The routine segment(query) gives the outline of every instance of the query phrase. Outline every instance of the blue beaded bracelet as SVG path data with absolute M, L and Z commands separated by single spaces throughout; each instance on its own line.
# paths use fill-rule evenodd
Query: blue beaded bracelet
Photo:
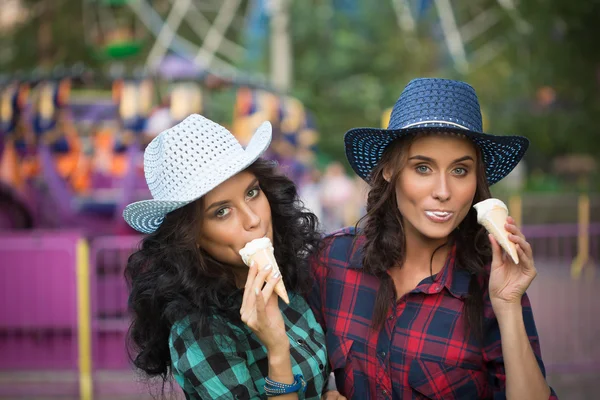
M 277 396 L 297 392 L 301 389 L 304 393 L 306 389 L 306 383 L 301 374 L 294 375 L 294 382 L 291 384 L 285 384 L 271 380 L 270 378 L 266 377 L 265 380 L 264 390 L 265 390 L 267 396 Z

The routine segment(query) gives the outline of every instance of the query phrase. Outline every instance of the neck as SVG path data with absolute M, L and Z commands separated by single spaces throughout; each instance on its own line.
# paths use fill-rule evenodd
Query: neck
M 408 270 L 429 274 L 431 272 L 434 274 L 438 273 L 443 267 L 446 259 L 450 250 L 449 241 L 449 237 L 438 239 L 431 239 L 419 234 L 411 234 L 407 232 L 405 238 L 406 249 L 405 260 L 402 268 Z M 433 254 L 433 262 L 431 258 Z

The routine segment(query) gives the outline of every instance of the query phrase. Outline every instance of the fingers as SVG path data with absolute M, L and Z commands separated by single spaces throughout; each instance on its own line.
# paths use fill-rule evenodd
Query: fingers
M 272 265 L 268 264 L 270 265 L 266 265 L 263 269 L 259 271 L 253 284 L 253 288 L 257 288 L 260 292 L 262 290 L 265 283 L 265 281 L 269 278 L 267 278 L 273 271 Z
M 522 252 L 529 258 L 532 258 L 532 254 L 533 256 L 531 245 L 527 241 L 524 235 L 521 230 L 517 227 L 515 222 L 513 218 L 509 216 L 505 225 L 505 229 L 509 232 L 509 239 L 517 245 L 517 247 L 521 247 Z
M 511 242 L 515 243 L 519 260 L 524 262 L 520 262 L 518 263 L 527 269 L 534 270 L 533 261 L 533 253 L 531 245 L 527 241 L 521 230 L 517 227 L 513 218 L 509 216 L 505 225 L 505 230 L 509 233 L 508 238 Z M 500 260 L 502 259 L 497 257 L 494 251 L 493 262 L 496 260 Z M 496 247 L 501 247 L 496 242 Z M 494 245 L 491 246 L 494 250 Z
M 241 320 L 248 325 L 255 314 L 258 322 L 258 326 L 265 321 L 260 319 L 264 317 L 265 305 L 271 298 L 276 284 L 281 278 L 281 274 L 277 271 L 273 272 L 272 266 L 268 265 L 259 271 L 256 264 L 252 262 L 248 275 L 243 296 L 242 305 L 240 309 Z M 259 310 L 262 310 L 263 316 L 259 315 Z M 256 300 L 260 297 L 260 301 Z M 275 295 L 275 302 L 277 301 Z
M 257 327 L 265 326 L 264 325 L 266 318 L 265 305 L 265 301 L 261 292 L 256 288 L 255 289 L 253 294 L 255 297 L 255 303 L 257 319 Z
M 518 236 L 524 239 L 525 239 L 525 237 L 521 231 L 517 226 L 513 218 L 512 217 L 508 217 L 505 225 L 505 229 L 510 233 Z
M 263 298 L 265 302 L 267 302 L 271 296 L 274 290 L 275 285 L 278 283 L 281 278 L 281 275 L 279 271 L 275 271 L 270 275 L 268 276 L 267 281 L 262 291 Z
M 255 318 L 256 310 L 256 301 L 257 297 L 262 297 L 257 295 L 259 293 L 258 289 L 253 289 L 255 290 L 250 289 L 247 297 L 245 303 L 247 304 L 242 306 L 243 312 L 241 312 L 241 320 L 247 325 L 253 329 L 255 323 L 256 317 Z
M 503 261 L 502 250 L 500 246 L 497 242 L 493 235 L 489 234 L 488 233 L 488 237 L 490 241 L 492 249 L 492 267 L 498 266 L 498 265 L 502 264 Z
M 516 247 L 522 251 L 528 258 L 532 257 L 532 249 L 530 244 L 526 241 L 524 237 L 519 236 L 512 234 L 509 235 L 509 240 L 516 244 L 517 245 Z
M 532 249 L 530 245 L 527 241 L 524 235 L 518 227 L 514 224 L 514 220 L 512 217 L 508 217 L 505 225 L 505 229 L 509 232 L 509 240 L 518 245 L 516 246 L 521 248 L 522 250 L 527 257 L 532 258 Z
M 244 313 L 248 306 L 253 307 L 254 302 L 252 301 L 254 300 L 250 295 L 254 286 L 254 281 L 256 280 L 257 270 L 258 269 L 256 263 L 252 262 L 250 265 L 244 289 L 243 297 L 242 301 L 242 305 L 240 309 L 240 314 Z

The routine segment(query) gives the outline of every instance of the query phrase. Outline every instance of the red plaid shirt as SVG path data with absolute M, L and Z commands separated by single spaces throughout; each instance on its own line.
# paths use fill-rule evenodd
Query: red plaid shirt
M 354 243 L 356 234 L 354 228 L 348 228 L 327 237 L 325 250 L 311 263 L 316 283 L 308 300 L 318 320 L 325 329 L 329 361 L 334 371 L 338 390 L 347 397 L 353 399 L 498 399 L 505 398 L 505 377 L 499 328 L 487 292 L 484 307 L 484 339 L 483 346 L 465 338 L 463 306 L 471 277 L 467 272 L 455 267 L 455 247 L 450 253 L 444 267 L 435 281 L 431 278 L 424 279 L 416 288 L 396 302 L 391 299 L 385 327 L 378 333 L 370 329 L 371 319 L 377 292 L 380 282 L 375 276 L 366 273 L 361 269 L 363 235 Z M 524 294 L 522 302 L 525 327 L 540 367 L 545 376 L 537 333 L 528 297 Z M 553 391 L 550 399 L 558 399 Z

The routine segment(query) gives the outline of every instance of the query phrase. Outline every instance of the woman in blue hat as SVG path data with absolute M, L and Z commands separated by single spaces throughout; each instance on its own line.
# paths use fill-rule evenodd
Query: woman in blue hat
M 415 79 L 407 85 L 393 109 L 388 129 L 355 128 L 345 134 L 346 155 L 354 171 L 370 184 L 365 217 L 353 228 L 347 228 L 326 237 L 319 253 L 313 260 L 314 288 L 309 301 L 326 333 L 327 350 L 339 392 L 351 399 L 544 399 L 557 398 L 546 382 L 539 341 L 526 289 L 536 276 L 531 247 L 510 216 L 505 227 L 516 246 L 520 262 L 515 264 L 478 222 L 473 204 L 491 197 L 489 187 L 510 173 L 524 155 L 529 143 L 526 138 L 515 136 L 497 136 L 483 133 L 480 109 L 475 91 L 466 83 L 441 79 Z
M 133 364 L 148 375 L 161 377 L 166 380 L 173 376 L 184 392 L 187 399 L 252 399 L 273 396 L 283 399 L 319 399 L 329 376 L 323 332 L 303 296 L 311 287 L 308 255 L 319 243 L 316 216 L 303 208 L 293 183 L 278 172 L 272 163 L 261 158 L 271 141 L 271 125 L 267 122 L 261 125 L 245 148 L 223 127 L 199 115 L 192 115 L 152 140 L 144 151 L 144 173 L 153 198 L 128 205 L 124 211 L 124 219 L 135 229 L 146 234 L 138 250 L 130 256 L 125 273 L 131 290 L 129 304 L 133 319 L 129 332 Z M 256 265 L 246 266 L 239 252 L 247 243 L 267 238 L 273 245 L 277 265 L 264 265 L 259 272 Z M 276 284 L 282 281 L 286 285 L 289 302 L 280 301 L 273 292 Z

